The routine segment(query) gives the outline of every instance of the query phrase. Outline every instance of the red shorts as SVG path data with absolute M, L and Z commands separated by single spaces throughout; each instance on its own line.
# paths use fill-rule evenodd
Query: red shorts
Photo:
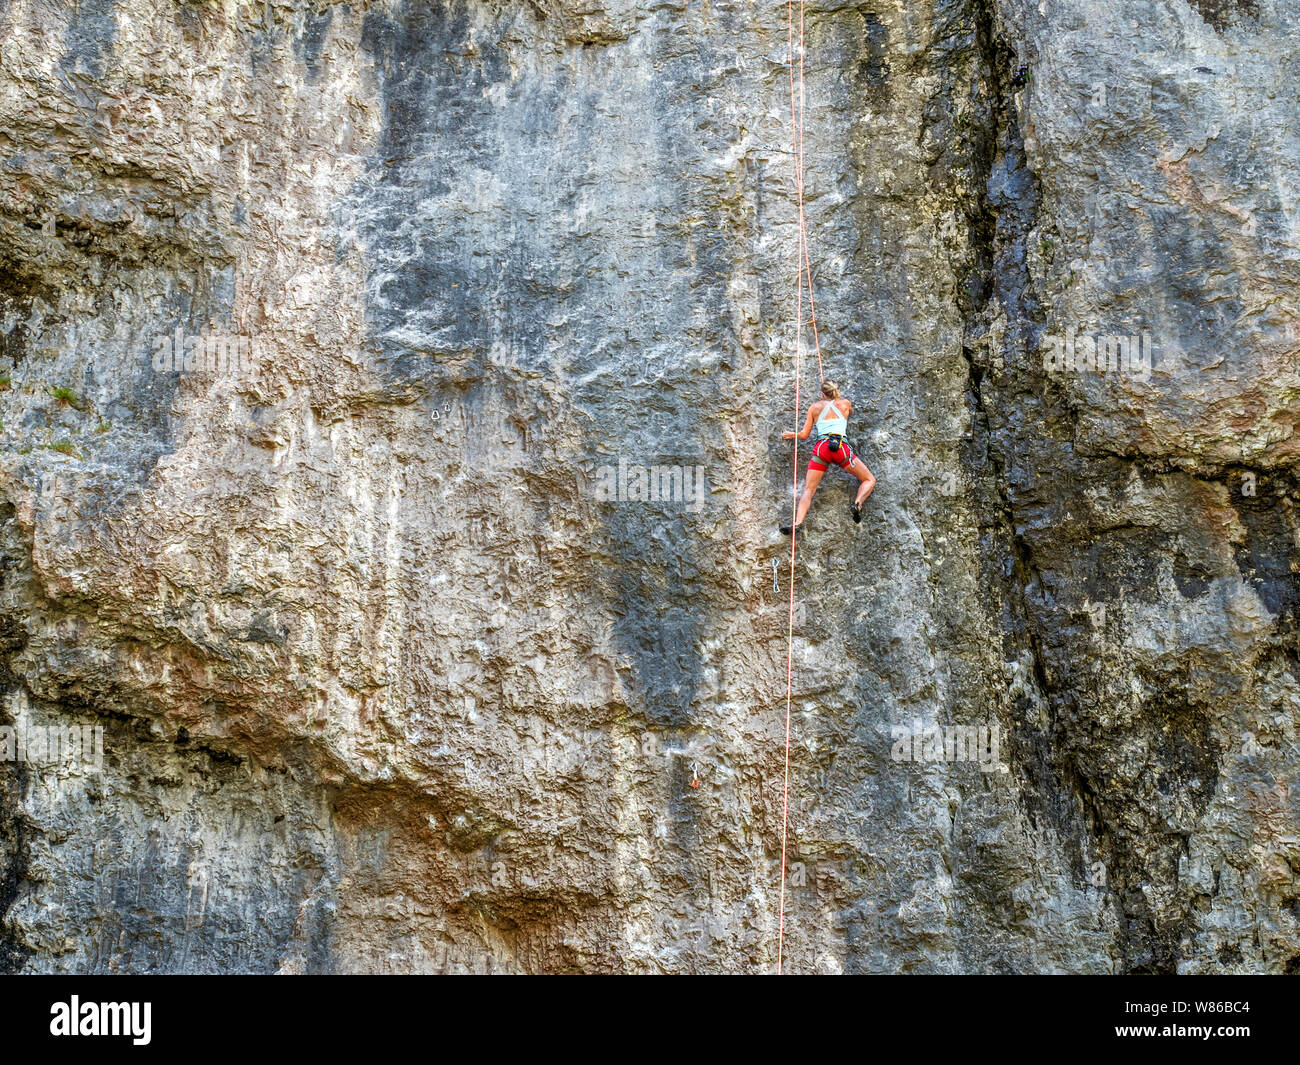
M 853 450 L 846 441 L 841 440 L 839 450 L 831 451 L 828 440 L 824 439 L 816 444 L 808 470 L 826 471 L 831 464 L 846 470 L 853 464 L 857 457 Z

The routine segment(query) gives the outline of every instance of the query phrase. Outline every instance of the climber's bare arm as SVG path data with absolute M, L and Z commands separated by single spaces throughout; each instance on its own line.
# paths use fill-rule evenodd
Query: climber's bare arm
M 800 440 L 805 440 L 810 436 L 813 424 L 814 414 L 821 405 L 821 401 L 814 403 L 809 409 L 804 426 L 798 433 L 791 431 L 786 431 L 782 433 L 782 439 L 791 439 L 796 438 Z

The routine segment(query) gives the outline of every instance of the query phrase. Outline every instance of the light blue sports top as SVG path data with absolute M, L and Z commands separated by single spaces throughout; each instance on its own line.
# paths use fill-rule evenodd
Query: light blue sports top
M 828 401 L 816 420 L 815 428 L 818 438 L 833 435 L 845 436 L 847 431 L 847 418 L 841 414 L 834 401 Z

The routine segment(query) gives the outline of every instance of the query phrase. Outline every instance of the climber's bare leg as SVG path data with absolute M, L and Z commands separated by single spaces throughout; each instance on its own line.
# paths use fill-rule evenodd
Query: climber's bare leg
M 855 457 L 854 462 L 850 465 L 849 470 L 860 482 L 854 506 L 859 508 L 872 492 L 876 484 L 876 479 L 872 473 L 859 458 Z
M 798 505 L 795 523 L 796 527 L 802 524 L 806 516 L 817 488 L 826 471 L 810 468 L 806 474 L 805 487 Z

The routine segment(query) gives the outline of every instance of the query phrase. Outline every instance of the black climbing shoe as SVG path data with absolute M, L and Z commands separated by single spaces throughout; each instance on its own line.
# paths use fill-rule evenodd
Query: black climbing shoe
M 862 504 L 856 503 L 851 504 L 851 512 L 853 520 L 855 524 L 860 524 L 862 519 Z
M 780 528 L 780 532 L 784 535 L 788 536 L 792 534 L 792 528 L 788 525 L 782 525 Z M 802 531 L 802 523 L 798 526 L 794 527 L 794 531 L 798 533 Z

